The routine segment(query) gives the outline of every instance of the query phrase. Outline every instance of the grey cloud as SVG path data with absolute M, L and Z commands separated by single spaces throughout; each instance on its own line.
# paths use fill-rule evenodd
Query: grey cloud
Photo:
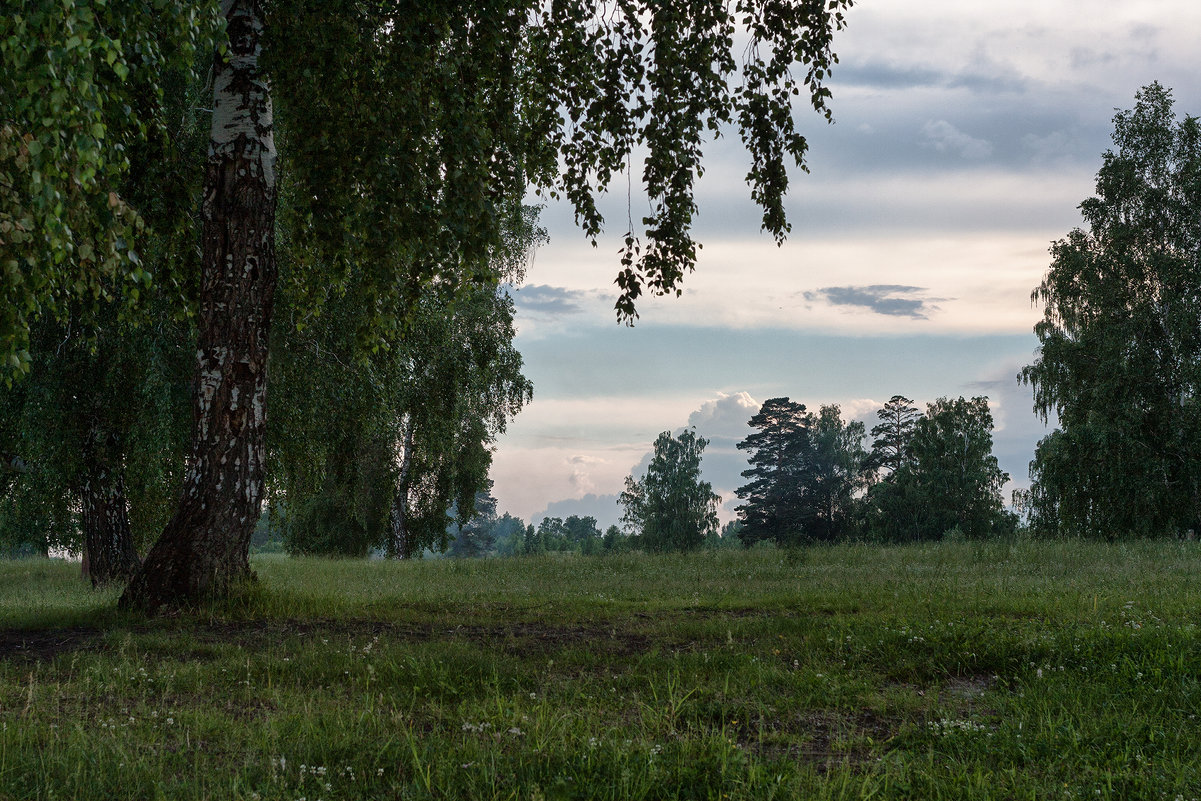
M 589 292 L 545 285 L 529 285 L 512 290 L 512 295 L 517 306 L 522 312 L 533 313 L 554 317 L 578 313 L 582 311 L 582 303 L 589 298 Z
M 920 297 L 926 288 L 901 285 L 870 285 L 860 286 L 826 287 L 815 291 L 804 292 L 802 297 L 811 302 L 825 302 L 831 305 L 862 307 L 880 315 L 928 319 L 929 313 L 938 311 L 939 307 L 934 304 L 947 299 Z
M 998 74 L 994 65 L 982 65 L 989 69 L 975 69 L 968 71 L 941 71 L 918 66 L 887 62 L 869 61 L 849 66 L 845 61 L 833 70 L 831 81 L 835 86 L 891 90 L 934 88 L 965 89 L 980 94 L 1025 91 L 1029 83 L 1013 75 Z
M 993 154 L 993 146 L 991 142 L 970 136 L 945 120 L 927 121 L 924 125 L 922 130 L 927 142 L 940 152 L 955 152 L 964 158 L 976 160 L 986 158 Z

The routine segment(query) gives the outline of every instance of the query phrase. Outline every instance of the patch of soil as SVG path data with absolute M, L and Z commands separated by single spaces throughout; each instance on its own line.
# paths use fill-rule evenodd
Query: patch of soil
M 421 642 L 462 639 L 519 656 L 543 653 L 577 645 L 585 646 L 594 652 L 620 656 L 632 656 L 649 650 L 651 646 L 648 636 L 621 630 L 618 626 L 553 625 L 533 623 L 439 626 L 429 623 L 404 623 L 364 620 L 326 620 L 221 621 L 195 624 L 177 631 L 202 645 L 232 645 L 251 650 L 279 642 L 291 636 L 337 639 L 383 636 L 394 642 Z M 103 647 L 100 641 L 107 632 L 96 627 L 34 631 L 0 631 L 0 660 L 47 661 L 60 654 Z M 184 647 L 178 652 L 186 658 L 202 660 L 215 656 L 216 652 Z M 134 634 L 173 633 L 158 626 L 150 625 L 129 629 Z
M 0 631 L 0 660 L 15 660 L 38 661 L 49 660 L 59 653 L 83 650 L 95 647 L 95 642 L 103 633 L 100 629 L 80 627 L 73 628 L 35 631 Z
M 996 678 L 990 674 L 980 674 L 972 676 L 953 677 L 942 685 L 942 690 L 953 698 L 970 703 L 980 697 L 994 685 Z
M 900 721 L 884 718 L 870 709 L 844 712 L 829 710 L 813 711 L 779 721 L 767 738 L 762 737 L 759 729 L 744 730 L 738 740 L 741 746 L 761 757 L 772 758 L 788 758 L 812 764 L 824 771 L 837 765 L 866 763 L 880 756 L 888 748 L 887 744 L 899 730 Z

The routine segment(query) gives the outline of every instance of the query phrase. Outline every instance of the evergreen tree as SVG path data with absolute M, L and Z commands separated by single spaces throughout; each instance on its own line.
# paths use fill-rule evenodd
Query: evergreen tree
M 532 523 L 526 526 L 523 537 L 523 548 L 522 553 L 531 555 L 546 552 L 535 527 Z
M 1000 470 L 992 449 L 993 420 L 986 396 L 968 400 L 961 397 L 952 401 L 943 397 L 928 405 L 926 414 L 916 421 L 910 445 L 911 460 L 871 489 L 868 496 L 871 528 L 878 536 L 893 541 L 940 539 L 944 534 L 956 530 L 968 537 L 983 537 L 1012 532 L 1017 519 L 1003 508 L 1001 489 L 1010 476 Z
M 699 547 L 708 533 L 718 528 L 716 510 L 720 500 L 709 483 L 701 480 L 701 457 L 708 440 L 698 436 L 694 429 L 686 429 L 677 437 L 666 431 L 660 434 L 654 444 L 654 453 L 645 475 L 637 481 L 632 475 L 626 477 L 626 488 L 619 497 L 627 529 L 638 533 L 640 547 L 653 552 L 691 550 Z
M 912 400 L 901 395 L 895 395 L 876 413 L 881 422 L 871 430 L 873 441 L 871 449 L 872 463 L 877 469 L 881 469 L 893 474 L 912 459 L 909 448 L 917 420 L 921 417 Z
M 735 492 L 743 502 L 737 509 L 742 528 L 739 535 L 747 547 L 759 541 L 772 540 L 779 544 L 796 544 L 809 540 L 813 509 L 806 502 L 806 477 L 811 468 L 810 418 L 805 412 L 805 406 L 783 397 L 766 400 L 748 424 L 757 430 L 738 443 L 738 448 L 749 452 L 750 468 L 741 475 L 751 480 Z
M 448 554 L 453 557 L 464 558 L 476 558 L 488 556 L 497 540 L 494 530 L 497 519 L 496 513 L 497 501 L 491 494 L 492 481 L 488 480 L 486 489 L 477 493 L 474 500 L 472 514 L 466 519 L 457 519 L 450 525 Z
M 807 508 L 804 517 L 810 521 L 810 537 L 815 540 L 829 542 L 849 536 L 856 524 L 858 495 L 867 488 L 869 455 L 862 445 L 866 435 L 864 423 L 855 421 L 844 423 L 838 405 L 825 405 L 820 408 L 818 415 L 808 415 L 810 455 L 804 477 L 805 492 L 801 503 Z

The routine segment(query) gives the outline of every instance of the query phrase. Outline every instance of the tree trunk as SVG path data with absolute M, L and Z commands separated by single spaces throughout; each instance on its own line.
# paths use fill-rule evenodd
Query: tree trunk
M 126 493 L 121 468 L 113 466 L 118 462 L 112 456 L 112 449 L 101 447 L 101 435 L 93 432 L 84 447 L 85 478 L 80 490 L 81 512 L 84 542 L 83 574 L 90 578 L 94 587 L 128 580 L 140 566 L 133 544 L 128 518 Z M 107 446 L 113 444 L 110 437 Z
M 403 451 L 397 484 L 390 513 L 390 532 L 389 555 L 396 559 L 411 558 L 412 543 L 408 530 L 408 505 L 409 479 L 411 468 L 414 439 L 413 422 L 410 416 L 404 423 Z
M 223 594 L 235 583 L 254 577 L 249 567 L 249 544 L 263 496 L 264 438 L 268 336 L 276 278 L 274 231 L 276 197 L 275 160 L 270 93 L 258 67 L 263 18 L 257 0 L 222 0 L 230 42 L 227 57 L 218 57 L 213 69 L 214 108 L 202 207 L 203 219 L 198 348 L 193 387 L 193 435 L 183 492 L 175 513 L 121 599 L 121 606 L 153 613 Z

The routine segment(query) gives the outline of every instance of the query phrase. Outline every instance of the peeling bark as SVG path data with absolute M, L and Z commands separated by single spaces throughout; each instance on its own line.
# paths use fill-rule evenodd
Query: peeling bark
M 128 505 L 123 476 L 117 460 L 113 459 L 113 437 L 103 444 L 101 435 L 94 431 L 85 443 L 83 456 L 85 475 L 80 491 L 81 513 L 84 542 L 83 574 L 90 579 L 94 587 L 128 580 L 139 568 L 139 560 L 133 544 L 128 517 Z
M 263 483 L 267 348 L 276 277 L 274 242 L 276 190 L 270 90 L 258 67 L 264 18 L 258 0 L 222 0 L 231 47 L 214 65 L 214 107 L 202 206 L 203 219 L 198 351 L 193 381 L 193 436 L 183 491 L 175 513 L 121 599 L 121 606 L 154 613 L 225 593 L 233 584 L 254 577 L 249 566 L 249 542 L 260 511 Z
M 405 420 L 404 428 L 403 451 L 399 473 L 390 514 L 390 528 L 391 534 L 389 551 L 393 559 L 410 559 L 412 546 L 408 530 L 408 499 L 413 446 L 414 446 L 414 427 L 411 417 Z

